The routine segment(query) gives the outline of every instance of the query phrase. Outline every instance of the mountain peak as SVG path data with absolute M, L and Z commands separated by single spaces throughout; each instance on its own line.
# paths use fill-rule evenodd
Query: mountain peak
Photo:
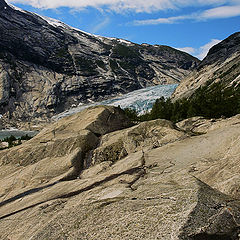
M 217 62 L 223 62 L 234 54 L 238 52 L 240 52 L 240 32 L 236 32 L 231 35 L 219 43 L 215 45 L 209 50 L 208 55 L 204 58 L 202 62 L 199 66 L 199 68 L 202 68 L 204 66 L 213 64 Z
M 73 28 L 59 21 L 28 12 L 7 4 L 4 0 L 0 0 L 0 68 L 9 69 L 0 73 L 0 93 L 0 112 L 6 121 L 10 119 L 32 119 L 49 118 L 56 114 L 81 104 L 108 98 L 145 87 L 161 84 L 179 83 L 199 62 L 196 58 L 169 47 L 163 46 L 139 45 L 122 39 L 99 37 Z M 34 93 L 34 101 L 32 97 Z
M 172 97 L 175 100 L 181 98 L 189 97 L 194 95 L 197 89 L 203 86 L 208 87 L 209 92 L 214 84 L 220 84 L 223 89 L 227 87 L 231 87 L 234 86 L 237 90 L 236 86 L 239 86 L 240 66 L 240 32 L 236 32 L 216 45 L 210 49 L 208 54 L 199 65 L 196 72 L 192 75 L 189 75 L 177 88 L 174 93 Z

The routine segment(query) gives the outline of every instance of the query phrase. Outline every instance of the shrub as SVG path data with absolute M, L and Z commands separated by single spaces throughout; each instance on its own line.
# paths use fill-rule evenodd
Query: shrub
M 21 136 L 20 140 L 30 140 L 32 137 L 27 134 L 23 136 Z
M 21 138 L 16 138 L 16 137 L 12 135 L 9 137 L 7 137 L 0 141 L 4 142 L 8 142 L 8 148 L 10 148 L 14 146 L 20 145 L 22 144 L 22 140 L 30 140 L 32 137 L 27 134 L 26 135 L 19 137 Z M 6 148 L 1 148 L 3 149 L 0 149 L 1 150 L 5 149 Z

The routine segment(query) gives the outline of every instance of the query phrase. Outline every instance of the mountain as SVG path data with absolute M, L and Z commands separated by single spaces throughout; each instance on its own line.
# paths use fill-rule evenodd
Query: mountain
M 240 231 L 240 204 L 239 177 L 240 167 L 239 163 L 240 147 L 240 115 L 227 119 L 214 119 L 208 120 L 201 118 L 186 120 L 175 125 L 169 121 L 161 119 L 145 122 L 132 126 L 120 108 L 100 106 L 88 109 L 49 125 L 36 136 L 23 144 L 0 152 L 0 239 L 33 240 L 84 240 L 115 240 L 119 239 L 126 240 L 132 239 L 151 240 L 155 239 L 164 240 L 238 240 Z
M 84 102 L 97 101 L 148 86 L 159 84 L 178 83 L 197 66 L 199 60 L 185 53 L 167 46 L 142 44 L 137 44 L 121 39 L 101 37 L 86 33 L 53 19 L 48 18 L 7 5 L 4 0 L 0 0 L 0 107 L 0 111 L 6 120 L 13 120 L 30 121 L 38 119 L 47 119 L 53 115 Z
M 231 86 L 235 88 L 239 87 L 240 79 L 240 32 L 236 32 L 210 49 L 207 55 L 192 74 L 185 78 L 180 84 L 175 91 L 172 97 L 174 100 L 181 98 L 193 96 L 196 90 L 203 86 L 210 89 L 213 83 L 218 83 L 222 84 L 223 88 Z

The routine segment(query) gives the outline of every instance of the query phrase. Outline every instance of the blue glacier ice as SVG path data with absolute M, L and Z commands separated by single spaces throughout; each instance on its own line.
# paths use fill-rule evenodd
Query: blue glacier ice
M 162 96 L 166 98 L 170 97 L 178 85 L 179 84 L 172 84 L 170 85 L 159 85 L 145 88 L 128 93 L 108 100 L 104 100 L 104 101 L 81 105 L 77 107 L 72 108 L 57 115 L 53 117 L 53 120 L 57 120 L 66 116 L 68 116 L 81 111 L 86 108 L 91 106 L 102 105 L 120 106 L 122 109 L 126 108 L 130 108 L 135 109 L 138 113 L 142 114 L 150 110 L 152 108 L 154 101 Z

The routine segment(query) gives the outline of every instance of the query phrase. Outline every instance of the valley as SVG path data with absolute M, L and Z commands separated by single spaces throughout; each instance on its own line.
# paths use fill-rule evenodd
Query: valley
M 59 21 L 19 9 L 0 0 L 0 127 L 9 131 L 14 127 L 23 130 L 37 130 L 32 138 L 24 136 L 18 140 L 11 138 L 8 147 L 4 141 L 0 151 L 0 239 L 9 240 L 158 240 L 239 240 L 240 230 L 240 32 L 236 32 L 213 46 L 202 61 L 188 54 L 168 46 L 162 45 L 137 44 L 123 39 L 102 37 L 73 28 Z

